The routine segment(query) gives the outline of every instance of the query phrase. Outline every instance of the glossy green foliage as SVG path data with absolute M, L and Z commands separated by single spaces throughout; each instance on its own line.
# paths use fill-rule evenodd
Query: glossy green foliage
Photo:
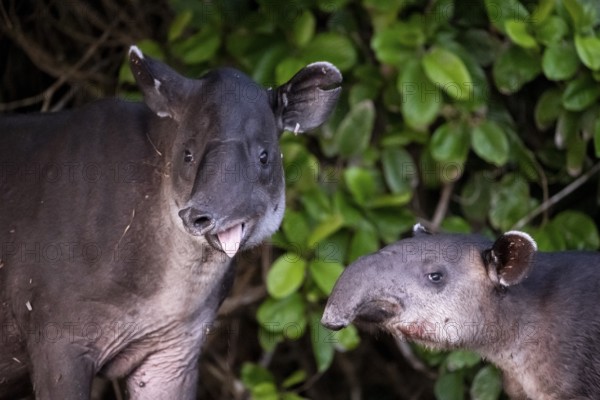
M 479 232 L 491 236 L 516 227 L 531 232 L 543 250 L 598 249 L 598 176 L 585 176 L 600 155 L 600 11 L 595 0 L 474 1 L 440 0 L 333 1 L 307 0 L 291 2 L 236 0 L 204 3 L 196 0 L 172 0 L 173 18 L 166 43 L 142 42 L 142 49 L 186 70 L 188 74 L 199 74 L 215 66 L 233 64 L 267 87 L 283 83 L 307 63 L 323 60 L 336 64 L 344 75 L 343 93 L 333 117 L 317 132 L 304 135 L 283 134 L 281 142 L 287 187 L 287 209 L 281 230 L 272 238 L 278 255 L 266 276 L 267 296 L 257 310 L 256 320 L 263 349 L 277 357 L 277 345 L 294 341 L 310 343 L 314 373 L 326 373 L 339 351 L 350 351 L 362 344 L 354 326 L 333 335 L 318 323 L 325 302 L 344 266 L 357 258 L 410 234 L 411 225 L 419 219 L 432 223 L 436 229 L 459 232 Z M 439 372 L 433 391 L 439 399 L 500 399 L 501 391 L 499 372 L 469 352 L 433 353 L 417 349 L 418 356 Z M 311 372 L 304 367 L 283 376 L 253 364 L 245 364 L 240 378 L 255 399 L 301 398 L 288 388 L 305 381 Z M 563 202 L 550 198 L 583 174 L 585 184 Z M 121 81 L 132 81 L 123 67 Z M 538 207 L 552 204 L 545 212 Z M 447 210 L 434 219 L 437 210 Z

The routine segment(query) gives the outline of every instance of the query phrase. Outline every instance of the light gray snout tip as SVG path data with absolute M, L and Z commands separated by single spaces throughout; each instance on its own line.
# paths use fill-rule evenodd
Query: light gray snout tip
M 330 307 L 326 307 L 323 315 L 321 319 L 321 324 L 328 329 L 332 330 L 337 331 L 348 326 L 350 322 L 348 319 L 340 317 L 333 312 Z

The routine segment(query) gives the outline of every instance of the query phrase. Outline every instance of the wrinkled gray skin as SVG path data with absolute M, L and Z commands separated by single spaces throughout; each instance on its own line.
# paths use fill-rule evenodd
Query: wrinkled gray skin
M 146 103 L 103 100 L 74 111 L 0 118 L 0 329 L 0 399 L 16 399 L 33 387 L 37 400 L 89 399 L 92 378 L 99 373 L 111 378 L 126 377 L 129 399 L 195 399 L 198 357 L 205 334 L 231 284 L 236 241 L 244 249 L 259 243 L 278 229 L 284 210 L 284 180 L 278 138 L 284 129 L 300 132 L 318 127 L 332 111 L 340 92 L 341 74 L 329 63 L 316 63 L 306 67 L 281 88 L 265 91 L 236 69 L 217 69 L 198 80 L 186 79 L 163 64 L 147 58 L 134 46 L 130 52 L 130 65 Z
M 417 228 L 414 237 L 392 244 L 373 254 L 361 258 L 347 268 L 337 282 L 324 312 L 322 323 L 332 329 L 340 329 L 355 320 L 359 323 L 375 324 L 396 336 L 435 349 L 469 349 L 477 352 L 498 366 L 503 372 L 505 390 L 512 399 L 600 399 L 600 315 L 597 310 L 600 299 L 600 254 L 595 252 L 568 252 L 546 253 L 538 252 L 532 239 L 521 232 L 507 232 L 494 243 L 475 235 L 430 235 Z

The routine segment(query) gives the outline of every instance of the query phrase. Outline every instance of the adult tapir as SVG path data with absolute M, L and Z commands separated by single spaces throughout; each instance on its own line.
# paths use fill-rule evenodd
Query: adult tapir
M 375 253 L 361 258 L 347 268 L 336 283 L 321 322 L 330 329 L 339 329 L 356 320 L 377 325 L 397 336 L 432 348 L 449 349 L 466 348 L 477 352 L 494 363 L 502 370 L 506 392 L 514 399 L 530 400 L 600 399 L 600 252 L 538 252 L 535 242 L 527 233 L 516 231 L 506 232 L 494 242 L 477 235 L 428 234 L 421 226 L 416 226 L 414 237 L 390 245 Z
M 144 98 L 144 103 L 105 99 L 73 111 L 0 118 L 0 246 L 0 324 L 0 398 L 13 399 L 32 386 L 37 400 L 89 399 L 92 379 L 97 372 L 111 378 L 126 377 L 129 399 L 195 399 L 198 361 L 202 340 L 230 286 L 233 273 L 232 260 L 237 251 L 260 243 L 278 228 L 284 212 L 284 179 L 278 139 L 283 130 L 303 132 L 320 126 L 330 114 L 340 94 L 341 74 L 332 64 L 321 62 L 308 65 L 283 86 L 266 91 L 236 69 L 217 69 L 196 80 L 184 78 L 165 65 L 142 54 L 136 46 L 129 50 L 130 67 Z

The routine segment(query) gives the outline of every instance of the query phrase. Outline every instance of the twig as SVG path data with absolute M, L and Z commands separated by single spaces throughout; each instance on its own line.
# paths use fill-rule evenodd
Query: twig
M 238 296 L 234 297 L 227 298 L 223 303 L 219 310 L 218 315 L 220 316 L 224 316 L 232 313 L 238 309 L 245 307 L 258 301 L 264 298 L 267 293 L 264 284 L 256 287 L 245 289 L 243 293 Z
M 570 194 L 581 186 L 595 174 L 600 171 L 600 162 L 596 164 L 589 170 L 550 198 L 521 219 L 514 225 L 512 229 L 520 229 L 531 221 L 541 213 L 544 212 Z
M 439 200 L 435 210 L 433 218 L 431 222 L 431 228 L 434 232 L 439 230 L 439 228 L 447 212 L 448 207 L 451 196 L 454 186 L 454 180 L 443 185 Z
M 78 75 L 78 71 L 95 53 L 101 44 L 105 42 L 109 37 L 113 29 L 116 25 L 118 19 L 115 19 L 98 39 L 90 45 L 82 57 L 72 66 L 64 70 L 45 71 L 59 77 L 54 83 L 38 95 L 8 103 L 0 104 L 0 111 L 9 111 L 20 107 L 32 105 L 41 101 L 43 102 L 41 111 L 48 111 L 52 97 L 59 88 L 72 77 Z M 32 50 L 32 46 L 21 30 L 8 29 L 4 31 L 16 40 L 23 48 L 34 63 L 39 64 L 36 60 L 43 61 L 47 55 L 40 50 L 36 48 L 37 54 Z M 3 18 L 9 20 L 3 7 Z M 48 68 L 51 68 L 44 62 L 43 64 Z M 7 25 L 12 28 L 13 24 Z M 44 69 L 38 65 L 43 71 Z

